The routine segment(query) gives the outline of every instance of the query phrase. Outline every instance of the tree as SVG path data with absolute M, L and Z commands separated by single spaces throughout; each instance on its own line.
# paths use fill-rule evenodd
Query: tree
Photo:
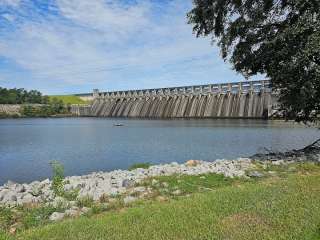
M 273 88 L 279 91 L 280 102 L 285 110 L 297 120 L 306 120 L 315 119 L 320 110 L 320 0 L 194 0 L 194 7 L 187 15 L 189 24 L 193 24 L 193 29 L 197 37 L 202 36 L 211 36 L 213 41 L 217 43 L 221 50 L 222 58 L 231 62 L 235 70 L 247 77 L 260 73 L 266 75 L 271 81 Z

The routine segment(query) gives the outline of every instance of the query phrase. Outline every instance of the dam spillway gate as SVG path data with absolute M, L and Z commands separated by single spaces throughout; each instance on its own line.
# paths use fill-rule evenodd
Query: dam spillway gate
M 270 82 L 271 81 L 265 80 L 259 81 L 235 82 L 234 83 L 216 84 L 153 89 L 106 92 L 100 92 L 95 90 L 93 94 L 93 104 L 85 106 L 72 106 L 72 112 L 77 115 L 82 116 L 144 118 L 267 118 L 271 113 L 277 99 L 276 94 L 273 93 Z

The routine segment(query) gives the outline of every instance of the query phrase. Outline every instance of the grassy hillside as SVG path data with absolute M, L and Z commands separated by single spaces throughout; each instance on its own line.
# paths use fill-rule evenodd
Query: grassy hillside
M 261 179 L 251 180 L 228 180 L 212 175 L 187 177 L 179 179 L 172 177 L 158 178 L 159 182 L 163 180 L 169 183 L 171 187 L 175 187 L 171 184 L 177 184 L 180 189 L 195 193 L 178 196 L 156 198 L 135 203 L 130 207 L 126 207 L 101 214 L 66 220 L 62 222 L 34 228 L 20 232 L 16 237 L 22 240 L 66 239 L 77 240 L 106 239 L 220 239 L 238 240 L 244 239 L 248 240 L 253 239 L 320 239 L 320 168 L 307 166 L 291 167 L 284 172 L 276 169 L 268 169 L 269 176 Z M 181 184 L 185 182 L 185 190 Z
M 76 96 L 70 95 L 56 95 L 52 96 L 49 96 L 50 101 L 51 99 L 56 98 L 63 101 L 66 104 L 84 104 L 89 103 L 85 101 Z

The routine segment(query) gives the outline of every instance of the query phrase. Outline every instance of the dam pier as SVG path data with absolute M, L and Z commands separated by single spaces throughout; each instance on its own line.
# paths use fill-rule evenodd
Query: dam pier
M 92 98 L 92 105 L 72 105 L 71 110 L 74 115 L 81 116 L 108 117 L 137 118 L 267 118 L 272 115 L 274 109 L 277 104 L 277 96 L 272 90 L 270 81 L 266 80 L 254 81 L 239 82 L 220 84 L 214 84 L 178 87 L 136 90 L 105 92 L 100 92 L 96 90 L 91 94 L 81 94 L 81 97 Z

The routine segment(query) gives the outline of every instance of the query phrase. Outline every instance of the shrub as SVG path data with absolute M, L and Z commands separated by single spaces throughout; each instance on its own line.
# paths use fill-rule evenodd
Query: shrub
M 63 183 L 64 175 L 64 168 L 62 164 L 57 161 L 51 161 L 50 164 L 52 168 L 53 173 L 52 188 L 53 192 L 54 190 L 55 195 L 59 196 L 63 196 L 64 194 L 64 181 Z
M 130 166 L 129 169 L 130 171 L 138 168 L 148 169 L 151 165 L 152 164 L 147 162 L 145 163 L 136 163 Z
M 84 207 L 92 207 L 94 203 L 94 202 L 93 198 L 89 196 L 84 196 L 86 197 L 82 197 L 77 200 L 77 206 L 81 208 Z

